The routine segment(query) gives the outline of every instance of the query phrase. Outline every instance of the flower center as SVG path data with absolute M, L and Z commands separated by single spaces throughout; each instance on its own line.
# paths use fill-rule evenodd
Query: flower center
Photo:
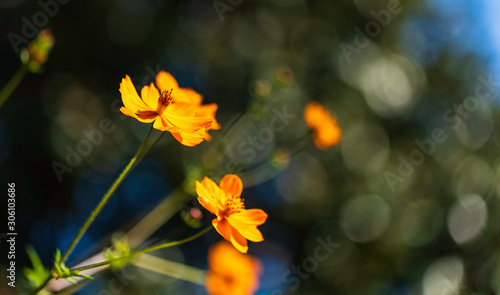
M 245 208 L 244 201 L 244 199 L 242 199 L 239 197 L 230 196 L 226 201 L 224 213 L 225 216 L 229 216 L 231 214 L 240 212 L 241 210 Z
M 160 94 L 158 106 L 156 111 L 158 114 L 162 114 L 166 107 L 173 103 L 173 98 L 172 93 L 173 89 L 169 89 L 171 90 L 163 90 Z
M 235 279 L 234 275 L 228 274 L 224 275 L 221 275 L 222 278 L 225 284 L 230 285 L 232 285 L 236 283 L 236 279 Z

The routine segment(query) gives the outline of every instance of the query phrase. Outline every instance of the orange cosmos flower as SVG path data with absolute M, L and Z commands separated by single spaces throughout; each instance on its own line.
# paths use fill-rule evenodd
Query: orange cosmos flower
M 208 255 L 209 270 L 208 270 L 205 284 L 207 292 L 212 295 L 246 295 L 253 294 L 258 290 L 259 284 L 259 277 L 262 272 L 262 264 L 258 259 L 251 256 L 240 253 L 232 247 L 229 243 L 223 241 L 210 248 Z
M 330 147 L 336 145 L 341 141 L 342 137 L 342 130 L 338 125 L 335 117 L 331 115 L 329 111 L 323 107 L 320 103 L 316 102 L 311 102 L 306 105 L 304 112 L 304 118 L 308 126 L 312 129 L 314 133 L 313 137 L 314 139 L 314 143 L 318 149 L 325 150 Z
M 141 122 L 146 123 L 154 122 L 153 127 L 158 130 L 171 132 L 174 137 L 182 144 L 188 146 L 194 146 L 200 143 L 206 135 L 206 131 L 211 128 L 213 121 L 213 116 L 202 116 L 197 114 L 197 106 L 192 104 L 177 100 L 173 90 L 163 90 L 159 92 L 152 82 L 149 86 L 143 86 L 140 98 L 128 74 L 122 81 L 119 89 L 122 95 L 122 100 L 125 106 L 120 109 L 123 114 L 135 118 Z
M 218 108 L 217 104 L 213 103 L 212 104 L 202 105 L 203 96 L 194 90 L 190 88 L 183 88 L 179 87 L 178 83 L 174 77 L 169 73 L 162 70 L 157 74 L 156 79 L 156 84 L 161 91 L 170 90 L 174 93 L 176 102 L 183 102 L 191 104 L 195 106 L 195 117 L 210 117 L 213 119 L 213 123 L 210 127 L 210 129 L 216 130 L 220 129 L 220 124 L 216 121 L 215 116 L 216 112 Z M 211 136 L 207 133 L 205 135 L 205 140 L 211 140 Z
M 263 210 L 257 209 L 245 209 L 244 200 L 240 198 L 243 188 L 242 180 L 236 175 L 232 174 L 228 174 L 223 177 L 219 186 L 212 180 L 206 177 L 200 182 L 196 181 L 196 189 L 198 196 L 198 200 L 203 207 L 217 216 L 212 222 L 217 231 L 228 241 L 232 243 L 236 249 L 245 254 L 248 250 L 247 239 L 254 242 L 259 242 L 264 240 L 261 232 L 256 228 L 265 222 L 268 216 Z

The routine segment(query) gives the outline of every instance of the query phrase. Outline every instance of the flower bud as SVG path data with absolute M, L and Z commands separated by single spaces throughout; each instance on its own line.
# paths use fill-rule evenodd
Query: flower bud
M 24 64 L 26 64 L 31 72 L 38 72 L 41 66 L 47 61 L 48 55 L 52 48 L 54 44 L 54 39 L 52 33 L 50 29 L 42 29 L 38 34 L 36 38 L 28 44 L 28 47 L 21 52 L 21 59 Z

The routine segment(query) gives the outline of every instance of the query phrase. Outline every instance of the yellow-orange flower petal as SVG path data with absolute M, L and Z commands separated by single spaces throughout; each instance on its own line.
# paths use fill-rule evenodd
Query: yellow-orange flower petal
M 151 109 L 156 110 L 157 110 L 159 101 L 160 94 L 158 90 L 154 85 L 155 84 L 151 83 L 150 86 L 144 86 L 141 91 L 141 96 L 143 100 Z
M 240 234 L 247 239 L 253 242 L 260 242 L 264 240 L 263 237 L 262 233 L 257 228 L 257 226 L 251 225 L 246 224 L 230 216 L 228 219 L 227 217 L 227 219 L 229 223 L 233 228 L 237 229 Z
M 239 197 L 240 197 L 243 189 L 243 185 L 241 180 L 237 175 L 231 174 L 227 174 L 221 179 L 220 184 L 220 189 L 221 189 L 227 192 L 230 196 Z
M 196 182 L 196 189 L 198 196 L 198 200 L 202 206 L 217 217 L 211 221 L 213 225 L 216 229 L 226 240 L 231 242 L 236 249 L 243 253 L 248 251 L 247 239 L 254 242 L 259 242 L 264 240 L 262 235 L 257 226 L 262 225 L 266 220 L 268 216 L 263 210 L 257 209 L 246 210 L 243 201 L 240 197 L 243 189 L 243 185 L 241 180 L 237 175 L 229 174 L 222 178 L 219 186 L 210 179 L 206 177 L 200 182 Z
M 243 253 L 247 253 L 248 249 L 248 245 L 247 241 L 235 227 L 230 226 L 231 233 L 230 240 L 234 247 L 239 251 Z
M 259 209 L 247 209 L 249 210 L 244 210 L 240 212 L 236 213 L 231 216 L 232 219 L 235 219 L 241 222 L 249 225 L 253 225 L 257 226 L 263 224 L 266 220 L 268 216 L 263 210 Z
M 156 79 L 156 84 L 160 89 L 165 90 L 169 90 L 171 89 L 176 90 L 179 88 L 177 80 L 169 73 L 163 70 L 162 70 L 157 74 Z
M 325 150 L 330 147 L 336 145 L 341 141 L 342 137 L 342 130 L 338 125 L 336 119 L 331 115 L 329 111 L 325 109 L 322 105 L 317 102 L 311 102 L 306 105 L 304 112 L 304 118 L 307 125 L 312 129 L 314 133 L 313 137 L 314 143 L 318 149 Z
M 218 220 L 216 217 L 213 221 L 212 219 L 212 224 L 219 234 L 224 237 L 227 241 L 230 241 L 231 239 L 231 228 L 229 222 L 225 219 Z
M 214 103 L 210 103 L 212 104 L 201 105 L 195 109 L 196 115 L 196 116 L 201 117 L 210 117 L 214 119 L 213 123 L 210 129 L 217 130 L 221 128 L 220 124 L 216 121 L 215 117 L 217 109 L 218 109 L 218 105 Z
M 205 176 L 201 183 L 207 190 L 209 194 L 210 194 L 212 198 L 217 198 L 219 194 L 220 190 L 219 186 L 211 179 Z
M 208 254 L 208 270 L 205 284 L 207 292 L 212 295 L 249 295 L 253 294 L 258 290 L 259 284 L 259 277 L 262 273 L 262 263 L 256 258 L 248 255 L 242 254 L 234 249 L 228 242 L 221 242 L 211 247 Z
M 180 132 L 194 132 L 198 131 L 203 128 L 207 129 L 211 127 L 212 122 L 212 118 L 202 117 L 192 117 L 175 115 L 173 112 L 168 114 L 163 114 L 162 117 L 167 123 L 167 127 L 175 128 Z
M 264 240 L 262 233 L 255 227 L 247 227 L 246 229 L 242 230 L 241 231 L 242 235 L 247 239 L 253 242 L 260 242 Z
M 201 105 L 203 100 L 203 96 L 191 88 L 179 88 L 178 91 L 179 91 L 181 95 L 179 97 L 180 101 L 196 105 Z
M 206 129 L 204 128 L 194 132 L 172 132 L 173 137 L 182 144 L 186 146 L 195 146 L 200 143 L 204 140 L 207 134 Z
M 149 123 L 153 122 L 156 118 L 156 116 L 152 117 L 152 118 L 150 117 L 146 118 L 137 116 L 134 112 L 129 109 L 125 107 L 121 107 L 120 110 L 122 113 L 128 116 L 135 118 L 141 122 L 145 123 Z
M 140 110 L 150 109 L 141 99 L 138 94 L 129 76 L 127 74 L 126 77 L 122 79 L 119 90 L 122 95 L 122 100 L 126 108 L 130 110 L 135 113 Z
M 237 228 L 239 233 L 246 239 L 247 239 L 253 242 L 260 242 L 264 240 L 262 233 L 258 230 L 256 226 L 244 226 L 238 225 L 234 223 L 234 219 L 228 218 L 229 223 L 234 227 L 232 228 Z
M 198 200 L 201 205 L 206 209 L 213 214 L 216 212 L 218 205 L 217 199 L 213 196 L 218 195 L 219 188 L 212 180 L 205 177 L 205 179 L 200 182 L 196 181 L 196 190 L 198 194 Z M 210 187 L 212 182 L 217 191 L 214 193 L 214 188 Z

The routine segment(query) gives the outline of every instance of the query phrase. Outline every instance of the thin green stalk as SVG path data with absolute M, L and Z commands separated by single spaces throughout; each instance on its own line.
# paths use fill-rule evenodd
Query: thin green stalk
M 125 179 L 131 171 L 139 164 L 148 153 L 156 144 L 161 138 L 165 133 L 166 132 L 161 132 L 157 134 L 157 135 L 154 139 L 151 144 L 147 146 L 141 154 L 136 154 L 137 158 L 133 165 L 132 166 L 126 173 L 124 176 Z
M 36 295 L 45 288 L 45 287 L 53 277 L 52 276 L 52 272 L 51 275 L 47 277 L 43 284 L 42 284 L 30 293 L 30 294 L 35 295 Z
M 157 138 L 145 151 L 145 153 L 141 153 L 151 134 L 153 130 L 153 124 L 151 127 L 136 153 L 115 181 L 108 191 L 104 196 L 91 214 L 87 219 L 71 242 L 69 246 L 65 252 L 61 261 L 64 263 L 72 252 L 83 235 L 90 226 L 110 198 L 119 186 L 130 172 L 136 165 L 145 155 L 153 146 L 158 140 Z M 52 271 L 51 274 L 42 285 L 35 289 L 31 294 L 36 294 L 45 288 L 45 287 L 52 278 Z
M 311 137 L 313 133 L 312 129 L 308 129 L 308 131 L 299 137 L 285 145 L 284 147 L 289 149 L 294 154 L 306 147 L 308 142 L 311 141 Z M 306 140 L 306 144 L 304 144 L 304 140 Z
M 201 269 L 165 259 L 160 257 L 155 256 L 148 254 L 144 254 L 133 261 L 133 265 L 137 266 L 150 271 L 167 276 L 179 279 L 196 284 L 203 286 L 205 284 L 207 271 Z
M 139 163 L 148 153 L 156 144 L 163 136 L 166 132 L 161 132 L 156 135 L 156 136 L 152 141 L 152 143 L 145 148 L 143 153 L 140 155 L 139 156 L 136 162 L 132 168 L 135 168 Z
M 148 133 L 136 153 L 112 185 L 88 218 L 79 230 L 77 234 L 73 239 L 62 257 L 62 264 L 66 261 L 83 235 L 87 230 L 113 194 L 123 181 L 128 174 L 131 169 L 137 161 L 143 149 L 153 130 L 153 124 Z
M 184 193 L 182 189 L 178 188 L 172 192 L 159 204 L 150 212 L 135 226 L 130 230 L 126 234 L 123 238 L 128 241 L 131 248 L 136 248 L 154 232 L 165 223 L 182 207 L 179 205 L 184 203 L 191 199 L 188 195 Z M 91 280 L 82 280 L 66 288 L 55 293 L 59 295 L 68 295 L 72 294 L 91 283 Z M 112 270 L 109 268 L 98 273 L 94 276 L 95 280 L 109 273 Z M 143 154 L 149 149 L 145 148 Z M 158 135 L 166 134 L 164 132 Z M 143 254 L 141 258 L 146 257 Z
M 73 271 L 77 271 L 81 272 L 82 271 L 87 270 L 98 267 L 107 265 L 117 261 L 122 260 L 129 259 L 141 254 L 154 251 L 161 249 L 180 245 L 191 241 L 201 236 L 214 227 L 211 225 L 194 235 L 184 239 L 177 241 L 169 242 L 150 247 L 134 252 L 132 252 L 125 256 L 118 258 L 107 260 L 97 263 L 77 268 L 71 269 Z
M 28 72 L 28 66 L 23 64 L 0 92 L 0 107 L 4 104 L 23 79 L 27 72 Z

